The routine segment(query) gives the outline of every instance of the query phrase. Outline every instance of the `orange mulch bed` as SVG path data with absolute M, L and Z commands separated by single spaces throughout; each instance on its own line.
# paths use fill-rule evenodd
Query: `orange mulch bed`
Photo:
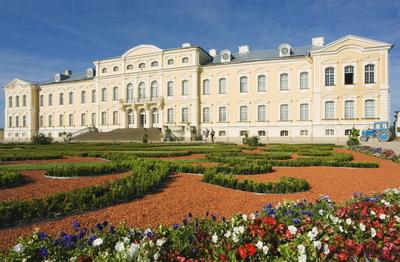
M 282 176 L 289 176 L 300 177 L 308 180 L 312 186 L 311 191 L 291 194 L 258 194 L 229 189 L 201 182 L 201 176 L 182 174 L 177 174 L 173 176 L 168 184 L 160 191 L 146 196 L 142 199 L 78 215 L 69 216 L 61 219 L 41 222 L 36 224 L 0 230 L 0 248 L 6 248 L 15 244 L 17 237 L 24 235 L 30 235 L 36 226 L 49 233 L 55 235 L 61 230 L 70 231 L 72 221 L 79 220 L 82 225 L 89 226 L 107 220 L 116 225 L 125 220 L 130 226 L 139 227 L 155 226 L 159 224 L 170 225 L 174 223 L 180 223 L 182 219 L 188 212 L 192 212 L 194 216 L 203 216 L 207 212 L 228 217 L 238 212 L 249 213 L 262 209 L 265 203 L 276 204 L 286 199 L 303 199 L 314 200 L 321 195 L 328 195 L 336 201 L 343 201 L 352 197 L 354 192 L 363 192 L 367 194 L 382 191 L 387 188 L 400 187 L 400 165 L 395 163 L 343 149 L 337 149 L 338 152 L 349 152 L 353 154 L 356 161 L 370 161 L 379 163 L 381 167 L 374 169 L 338 168 L 334 167 L 312 167 L 290 168 L 275 167 L 276 172 L 267 174 L 246 176 L 247 178 L 262 181 L 275 180 Z
M 61 163 L 69 163 L 88 162 L 104 162 L 105 160 L 97 158 L 91 157 L 74 157 L 70 156 L 72 157 L 66 157 L 59 159 L 36 160 L 29 160 L 9 161 L 1 162 L 0 165 L 8 165 L 27 164 L 42 164 Z

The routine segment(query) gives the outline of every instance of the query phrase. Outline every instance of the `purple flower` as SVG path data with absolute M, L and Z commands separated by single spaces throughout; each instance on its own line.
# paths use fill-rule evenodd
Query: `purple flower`
M 173 224 L 173 229 L 176 230 L 179 228 L 179 224 Z
M 39 251 L 39 255 L 42 257 L 47 257 L 48 255 L 48 250 L 45 248 L 40 248 Z
M 43 241 L 47 236 L 48 235 L 44 232 L 40 232 L 38 235 L 39 240 Z
M 94 236 L 90 236 L 88 240 L 88 244 L 91 245 L 92 245 L 93 241 L 98 237 Z
M 72 227 L 75 229 L 81 228 L 80 227 L 80 223 L 78 221 L 74 220 L 72 223 Z
M 298 218 L 293 218 L 292 220 L 293 224 L 299 225 L 298 224 L 300 223 L 300 219 Z
M 99 223 L 97 223 L 95 227 L 96 228 L 100 231 L 104 230 L 103 229 L 103 225 Z

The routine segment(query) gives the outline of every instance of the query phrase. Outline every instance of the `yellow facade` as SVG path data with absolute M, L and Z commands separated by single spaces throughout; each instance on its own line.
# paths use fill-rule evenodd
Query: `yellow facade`
M 153 45 L 140 45 L 129 50 L 119 57 L 95 61 L 95 68 L 78 75 L 67 72 L 56 75 L 54 81 L 38 83 L 15 80 L 5 87 L 6 113 L 5 139 L 15 141 L 30 140 L 31 136 L 38 132 L 61 139 L 63 132 L 78 134 L 93 126 L 103 133 L 120 128 L 156 127 L 164 129 L 168 126 L 176 136 L 186 140 L 192 140 L 202 135 L 206 129 L 215 131 L 217 141 L 240 142 L 243 135 L 257 135 L 265 142 L 343 142 L 350 128 L 366 129 L 375 121 L 389 121 L 390 92 L 388 58 L 391 44 L 355 36 L 347 36 L 325 45 L 322 38 L 313 39 L 313 45 L 299 48 L 284 44 L 273 50 L 251 52 L 247 46 L 242 46 L 237 53 L 224 50 L 217 54 L 215 50 L 205 51 L 200 47 L 186 43 L 180 48 L 163 50 Z M 16 107 L 15 98 L 24 94 L 29 96 L 29 105 Z M 20 118 L 26 115 L 29 120 L 24 126 L 16 125 L 16 117 Z

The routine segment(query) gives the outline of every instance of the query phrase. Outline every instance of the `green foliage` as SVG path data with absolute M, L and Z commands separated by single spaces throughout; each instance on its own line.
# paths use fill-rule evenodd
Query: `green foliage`
M 355 129 L 354 126 L 351 130 L 349 135 L 348 138 L 347 143 L 346 141 L 347 146 L 354 146 L 359 145 L 359 139 L 358 139 L 360 135 L 360 131 L 357 129 Z
M 92 166 L 60 165 L 49 169 L 46 173 L 47 176 L 60 177 L 73 177 L 88 176 L 92 176 L 108 174 L 125 172 L 128 170 L 128 166 L 120 163 L 107 163 L 100 166 Z
M 47 145 L 52 143 L 53 139 L 52 137 L 48 136 L 48 137 L 41 133 L 37 134 L 35 134 L 32 138 L 32 142 L 33 144 L 42 145 Z
M 250 137 L 246 134 L 242 141 L 244 145 L 245 144 L 251 146 L 256 146 L 260 145 L 259 140 L 261 139 L 257 136 L 252 136 Z
M 11 171 L 5 170 L 0 173 L 0 188 L 10 187 L 18 185 L 23 182 L 23 176 L 19 173 Z

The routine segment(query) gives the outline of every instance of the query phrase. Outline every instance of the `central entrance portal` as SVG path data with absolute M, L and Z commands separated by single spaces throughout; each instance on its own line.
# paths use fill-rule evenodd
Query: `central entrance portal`
M 146 123 L 146 114 L 144 110 L 142 110 L 141 112 L 140 110 L 139 117 L 139 127 L 144 127 Z

